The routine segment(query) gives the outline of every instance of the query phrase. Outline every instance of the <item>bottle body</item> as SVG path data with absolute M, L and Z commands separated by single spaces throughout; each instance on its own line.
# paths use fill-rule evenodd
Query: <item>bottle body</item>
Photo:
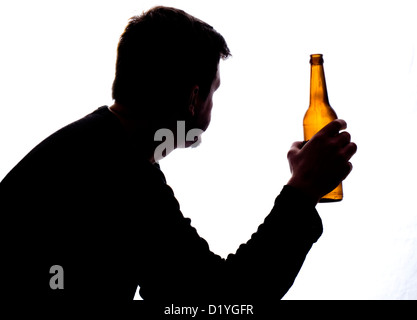
M 310 61 L 311 65 L 310 92 L 310 105 L 303 119 L 304 139 L 306 141 L 310 140 L 314 135 L 330 122 L 338 118 L 337 117 L 336 113 L 330 105 L 328 98 L 323 65 L 323 59 L 321 54 L 313 54 Z M 330 202 L 341 201 L 343 198 L 343 193 L 342 184 L 340 183 L 334 190 L 324 196 L 319 202 Z

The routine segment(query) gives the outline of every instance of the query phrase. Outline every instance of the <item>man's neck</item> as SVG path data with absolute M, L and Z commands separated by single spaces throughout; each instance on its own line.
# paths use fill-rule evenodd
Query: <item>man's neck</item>
M 154 159 L 154 154 L 156 147 L 162 142 L 154 140 L 156 129 L 152 128 L 149 123 L 146 122 L 141 119 L 137 115 L 132 113 L 128 108 L 123 105 L 116 102 L 108 108 L 119 120 L 128 136 L 138 144 L 142 149 L 141 151 L 145 154 L 147 158 L 152 164 L 161 159 Z
M 154 142 L 152 139 L 152 134 L 147 130 L 147 126 L 140 121 L 136 116 L 132 114 L 130 110 L 121 104 L 116 102 L 107 109 L 117 117 L 128 136 L 133 140 L 135 144 L 137 143 L 143 153 L 152 164 L 155 163 L 154 154 L 154 148 L 155 150 Z M 146 134 L 141 134 L 142 132 L 146 132 Z
M 132 133 L 135 131 L 135 127 L 133 118 L 130 114 L 129 110 L 126 107 L 116 102 L 114 104 L 109 107 L 108 106 L 109 111 L 113 113 L 118 119 L 127 133 Z

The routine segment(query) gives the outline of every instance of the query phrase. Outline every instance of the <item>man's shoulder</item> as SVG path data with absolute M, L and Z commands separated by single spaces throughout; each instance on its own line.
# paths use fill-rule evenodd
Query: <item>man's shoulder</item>
M 44 140 L 33 149 L 14 167 L 0 184 L 1 189 L 22 189 L 22 187 L 36 193 L 35 186 L 42 186 L 42 189 L 51 188 L 53 192 L 58 192 L 59 188 L 67 190 L 96 190 L 92 192 L 99 193 L 103 190 L 117 188 L 133 190 L 156 190 L 165 189 L 166 182 L 164 175 L 157 164 L 153 165 L 141 153 L 140 146 L 136 146 L 127 138 L 119 121 L 106 107 L 102 107 L 57 131 Z
M 121 126 L 115 116 L 110 112 L 106 106 L 104 106 L 83 117 L 82 118 L 67 125 L 57 131 L 44 140 L 41 144 L 46 144 L 57 140 L 61 143 L 71 143 L 75 142 L 79 144 L 94 139 L 98 141 L 121 133 Z
M 2 184 L 11 180 L 18 180 L 20 176 L 27 180 L 31 177 L 41 174 L 45 179 L 48 173 L 60 168 L 63 172 L 76 165 L 75 160 L 84 156 L 84 160 L 91 160 L 95 153 L 104 144 L 109 142 L 109 138 L 118 135 L 119 130 L 117 126 L 117 119 L 107 109 L 107 107 L 102 107 L 78 120 L 67 125 L 53 133 L 33 148 L 9 173 L 2 182 Z

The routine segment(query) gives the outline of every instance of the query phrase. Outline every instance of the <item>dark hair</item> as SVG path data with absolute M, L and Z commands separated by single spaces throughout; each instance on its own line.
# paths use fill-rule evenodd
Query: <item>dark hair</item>
M 199 93 L 203 99 L 207 97 L 212 82 L 215 78 L 220 58 L 225 59 L 231 54 L 223 37 L 208 24 L 178 9 L 159 6 L 153 8 L 139 16 L 132 17 L 120 39 L 118 47 L 115 79 L 113 85 L 113 99 L 118 102 L 145 116 L 171 117 L 181 115 L 186 111 L 180 109 L 186 107 L 192 85 L 198 85 L 200 89 Z

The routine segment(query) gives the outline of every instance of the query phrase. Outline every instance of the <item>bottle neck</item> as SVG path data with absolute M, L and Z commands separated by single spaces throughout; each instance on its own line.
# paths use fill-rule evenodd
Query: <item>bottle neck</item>
M 313 56 L 310 62 L 311 64 L 310 93 L 310 106 L 317 104 L 325 104 L 329 105 L 329 103 L 326 84 L 324 71 L 323 64 L 323 60 L 320 56 L 318 59 Z

